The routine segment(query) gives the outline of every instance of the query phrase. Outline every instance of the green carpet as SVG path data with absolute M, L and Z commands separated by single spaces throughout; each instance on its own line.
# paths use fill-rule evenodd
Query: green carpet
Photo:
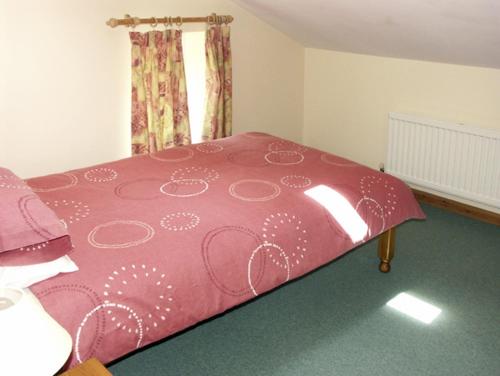
M 252 375 L 287 376 L 298 375 L 500 375 L 500 228 L 428 206 L 423 206 L 429 218 L 425 221 L 411 221 L 399 227 L 397 234 L 396 253 L 391 273 L 385 275 L 377 271 L 376 242 L 371 242 L 301 279 L 290 283 L 252 302 L 121 360 L 109 367 L 114 376 L 147 375 Z M 408 292 L 442 309 L 441 315 L 431 324 L 427 325 L 393 310 L 384 304 L 400 292 Z

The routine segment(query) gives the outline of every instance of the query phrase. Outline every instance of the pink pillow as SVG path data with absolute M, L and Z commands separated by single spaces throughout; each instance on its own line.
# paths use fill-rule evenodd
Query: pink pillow
M 67 231 L 53 211 L 45 205 L 24 181 L 7 169 L 0 167 L 0 266 L 14 266 L 35 264 L 54 260 L 68 253 L 72 248 L 71 240 Z

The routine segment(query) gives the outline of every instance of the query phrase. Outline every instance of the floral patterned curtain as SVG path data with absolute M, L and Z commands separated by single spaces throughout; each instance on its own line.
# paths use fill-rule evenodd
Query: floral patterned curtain
M 227 25 L 216 25 L 211 27 L 207 30 L 206 39 L 206 111 L 202 136 L 204 141 L 223 137 L 230 136 L 232 132 L 232 63 L 230 41 L 230 27 Z
M 166 30 L 164 31 L 151 31 L 146 33 L 130 32 L 132 47 L 132 154 L 142 154 L 155 152 L 171 146 L 191 144 L 185 75 L 182 48 L 182 30 Z

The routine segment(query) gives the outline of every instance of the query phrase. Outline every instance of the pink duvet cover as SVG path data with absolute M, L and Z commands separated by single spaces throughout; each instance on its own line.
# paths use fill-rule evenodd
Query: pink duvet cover
M 163 338 L 252 298 L 287 281 L 298 277 L 332 260 L 387 229 L 409 219 L 425 217 L 410 191 L 400 180 L 342 158 L 262 133 L 247 133 L 212 142 L 170 149 L 150 156 L 139 156 L 91 167 L 29 180 L 29 184 L 56 213 L 68 228 L 75 247 L 70 255 L 81 271 L 58 276 L 35 285 L 32 289 L 49 313 L 69 331 L 74 340 L 70 366 L 93 356 L 108 362 L 145 345 Z

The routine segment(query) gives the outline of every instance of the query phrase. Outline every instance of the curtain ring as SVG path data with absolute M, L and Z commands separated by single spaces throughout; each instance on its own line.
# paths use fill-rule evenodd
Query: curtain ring
M 156 17 L 152 17 L 154 21 L 154 23 L 151 23 L 151 27 L 154 29 L 157 27 L 158 23 Z
M 169 18 L 165 16 L 166 17 L 163 17 L 165 21 L 164 20 L 163 24 L 166 30 L 168 29 L 169 25 Z
M 215 13 L 213 13 L 207 17 L 207 22 L 209 26 L 210 26 L 214 25 L 216 21 L 216 17 L 217 17 Z
M 130 20 L 131 20 L 131 16 L 129 14 L 125 14 L 124 17 L 127 21 Z M 126 25 L 127 29 L 128 28 L 132 26 L 134 24 L 128 23 Z
M 133 23 L 132 28 L 135 29 L 135 27 L 141 23 L 139 18 L 137 17 L 133 17 Z
M 179 29 L 181 27 L 183 23 L 182 21 L 182 17 L 178 16 L 176 19 L 176 25 Z

